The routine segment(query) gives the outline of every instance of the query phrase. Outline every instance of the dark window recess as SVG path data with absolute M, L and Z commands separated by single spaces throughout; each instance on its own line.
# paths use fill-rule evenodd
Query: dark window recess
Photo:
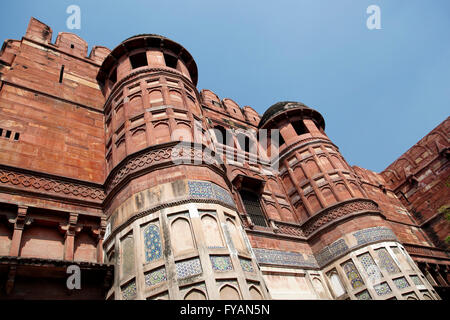
M 15 133 L 14 138 L 15 141 L 18 141 L 20 137 L 20 133 Z
M 281 134 L 281 132 L 279 132 L 279 146 L 281 146 L 285 144 L 285 141 Z
M 109 79 L 114 85 L 117 81 L 117 69 L 114 69 L 114 72 L 113 70 L 110 76 Z
M 75 48 L 74 44 L 71 44 L 71 49 L 74 49 Z
M 7 130 L 6 133 L 5 137 L 9 139 L 11 136 L 12 132 L 9 130 Z
M 177 58 L 171 55 L 165 54 L 164 53 L 164 57 L 167 68 L 168 67 L 175 69 L 177 68 L 177 64 L 178 60 Z
M 253 224 L 258 226 L 267 227 L 267 223 L 262 210 L 260 202 L 260 197 L 253 193 L 245 190 L 241 190 L 240 193 L 245 209 Z
M 307 129 L 302 120 L 300 120 L 291 123 L 293 127 L 297 134 L 297 135 L 301 135 L 304 134 L 309 133 L 308 129 Z
M 245 151 L 246 152 L 250 152 L 251 148 L 253 147 L 253 143 L 251 140 L 247 135 L 242 135 L 242 134 L 238 136 L 238 141 L 241 147 L 241 149 Z
M 216 131 L 216 137 L 218 142 L 225 145 L 226 143 L 227 131 L 222 126 L 218 126 L 214 128 Z M 218 131 L 220 132 L 217 132 Z
M 146 52 L 142 52 L 131 56 L 129 57 L 132 68 L 133 69 L 135 69 L 141 67 L 148 66 L 148 62 Z
M 63 64 L 60 71 L 59 83 L 62 83 L 63 79 L 65 66 Z
M 3 130 L 4 129 L 0 128 L 0 138 L 3 134 Z

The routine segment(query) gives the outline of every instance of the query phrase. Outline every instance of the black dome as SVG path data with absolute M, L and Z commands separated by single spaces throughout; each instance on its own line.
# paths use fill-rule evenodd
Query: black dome
M 289 112 L 291 110 L 297 110 L 302 112 L 306 115 L 308 115 L 318 122 L 319 126 L 325 127 L 325 123 L 323 118 L 320 113 L 313 109 L 300 102 L 290 101 L 283 101 L 277 103 L 273 105 L 269 108 L 267 110 L 263 115 L 261 119 L 259 124 L 259 128 L 263 127 L 268 121 L 272 119 L 285 112 Z

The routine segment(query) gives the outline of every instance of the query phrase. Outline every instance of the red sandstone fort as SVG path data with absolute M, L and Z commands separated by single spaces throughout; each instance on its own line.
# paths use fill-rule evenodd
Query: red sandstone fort
M 143 34 L 126 39 L 113 50 L 95 45 L 88 54 L 88 44 L 75 34 L 61 32 L 52 44 L 52 28 L 32 18 L 22 40 L 5 40 L 0 52 L 0 299 L 303 299 L 441 299 L 448 296 L 450 258 L 446 239 L 449 235 L 450 188 L 449 143 L 450 119 L 446 119 L 381 173 L 349 165 L 326 134 L 325 120 L 319 112 L 299 102 L 280 102 L 268 108 L 262 117 L 249 106 L 241 107 L 229 98 L 222 99 L 210 90 L 197 91 L 198 70 L 193 57 L 180 44 L 159 35 Z M 259 139 L 259 131 L 280 132 L 279 151 L 275 156 Z M 80 267 L 82 290 L 70 290 L 67 286 L 67 268 L 73 265 Z M 211 161 L 173 162 L 174 157 L 186 159 L 197 157 Z

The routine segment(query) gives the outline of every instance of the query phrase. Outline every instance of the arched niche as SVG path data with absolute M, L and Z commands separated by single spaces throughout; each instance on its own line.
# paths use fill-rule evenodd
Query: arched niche
M 253 301 L 254 300 L 264 300 L 263 296 L 260 291 L 255 286 L 251 286 L 249 289 L 250 295 Z
M 239 292 L 234 286 L 227 284 L 228 285 L 224 285 L 220 290 L 220 296 L 221 300 L 241 300 L 241 296 L 240 296 Z
M 206 296 L 204 292 L 198 289 L 192 289 L 185 295 L 184 300 L 207 300 Z
M 206 246 L 209 247 L 223 247 L 224 245 L 219 225 L 216 219 L 210 215 L 208 214 L 204 214 L 201 219 L 205 238 Z
M 195 249 L 194 241 L 189 221 L 183 218 L 177 218 L 172 222 L 171 227 L 171 241 L 174 252 L 175 255 L 183 253 Z
M 232 241 L 237 251 L 244 252 L 246 251 L 245 248 L 241 235 L 235 224 L 232 220 L 228 218 L 226 222 L 230 235 Z

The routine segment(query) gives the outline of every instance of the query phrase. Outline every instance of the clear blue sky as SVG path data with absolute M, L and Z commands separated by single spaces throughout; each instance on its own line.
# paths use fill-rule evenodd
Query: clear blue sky
M 111 49 L 130 36 L 142 33 L 157 33 L 177 41 L 191 52 L 199 68 L 199 90 L 205 88 L 213 90 L 222 98 L 230 97 L 242 106 L 249 105 L 262 114 L 272 104 L 284 100 L 300 101 L 322 113 L 326 121 L 326 133 L 339 147 L 349 163 L 380 172 L 441 122 L 450 114 L 450 0 L 365 0 L 219 1 L 212 0 L 156 1 L 143 0 L 113 1 L 56 0 L 2 1 L 0 15 L 0 39 L 19 39 L 24 35 L 29 19 L 33 16 L 49 25 L 54 30 L 53 41 L 58 32 L 69 31 L 66 26 L 66 8 L 72 4 L 80 5 L 82 14 L 81 30 L 73 30 L 92 45 L 104 45 Z M 368 30 L 366 9 L 371 3 L 381 7 L 381 30 Z

